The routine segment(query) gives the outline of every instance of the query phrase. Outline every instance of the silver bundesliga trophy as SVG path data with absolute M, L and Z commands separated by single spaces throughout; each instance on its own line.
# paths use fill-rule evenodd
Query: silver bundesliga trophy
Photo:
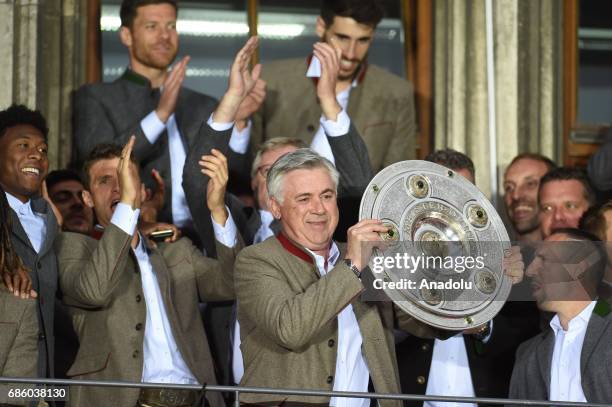
M 480 190 L 466 179 L 445 167 L 427 161 L 403 161 L 385 168 L 373 178 L 362 198 L 360 209 L 360 219 L 373 218 L 382 220 L 389 228 L 389 232 L 383 235 L 384 244 L 375 249 L 369 263 L 374 279 L 373 287 L 384 292 L 389 299 L 410 315 L 434 327 L 450 330 L 463 330 L 479 326 L 493 318 L 502 307 L 510 292 L 512 281 L 503 274 L 502 265 L 505 250 L 510 248 L 509 236 L 497 212 Z

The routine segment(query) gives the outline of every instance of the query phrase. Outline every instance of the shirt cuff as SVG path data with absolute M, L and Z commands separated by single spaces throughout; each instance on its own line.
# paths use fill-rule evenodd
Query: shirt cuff
M 151 111 L 140 123 L 140 125 L 147 140 L 153 145 L 166 128 L 166 125 L 160 120 L 155 111 Z
M 323 114 L 321 117 L 320 122 L 327 136 L 334 137 L 342 136 L 347 134 L 349 130 L 350 124 L 350 119 L 348 115 L 343 108 L 338 115 L 336 121 L 331 120 L 327 120 Z
M 111 219 L 111 223 L 118 227 L 126 233 L 131 236 L 134 234 L 138 221 L 140 209 L 133 209 L 128 205 L 122 202 L 118 203 Z
M 219 224 L 211 216 L 215 238 L 215 239 L 227 247 L 232 248 L 236 245 L 237 241 L 237 228 L 228 207 L 226 205 L 226 209 L 228 213 L 228 218 L 225 223 L 225 227 Z
M 217 123 L 213 121 L 213 114 L 211 114 L 207 122 L 207 123 L 213 130 L 218 131 L 225 131 L 230 129 L 234 124 L 233 122 L 227 123 Z
M 239 154 L 244 154 L 247 152 L 250 140 L 252 124 L 251 120 L 248 120 L 247 125 L 244 129 L 238 130 L 236 126 L 234 126 L 229 142 L 229 146 L 232 151 Z

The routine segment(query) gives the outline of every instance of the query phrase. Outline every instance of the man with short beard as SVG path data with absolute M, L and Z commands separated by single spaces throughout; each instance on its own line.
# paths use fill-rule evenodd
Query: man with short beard
M 538 189 L 540 180 L 547 172 L 556 167 L 555 163 L 547 157 L 533 153 L 523 153 L 514 158 L 506 170 L 503 183 L 504 193 L 504 201 L 508 216 L 516 234 L 516 239 L 520 241 L 538 241 L 542 238 L 539 227 L 538 206 Z
M 233 123 L 224 123 L 211 115 L 218 103 L 214 98 L 191 90 L 183 86 L 190 57 L 186 56 L 169 68 L 178 53 L 179 39 L 176 27 L 178 8 L 176 0 L 123 0 L 120 9 L 121 20 L 120 39 L 128 52 L 129 64 L 122 76 L 114 82 L 87 85 L 76 91 L 74 107 L 74 164 L 79 168 L 92 149 L 100 143 L 125 144 L 131 135 L 137 136 L 134 154 L 140 165 L 141 177 L 148 188 L 154 191 L 157 184 L 151 172 L 158 170 L 166 187 L 165 202 L 158 215 L 158 220 L 176 225 L 210 256 L 216 255 L 212 224 L 207 221 L 205 239 L 194 232 L 192 217 L 193 206 L 188 203 L 189 191 L 183 187 L 183 168 L 192 147 L 197 143 L 204 143 L 207 155 L 213 147 L 228 157 L 230 167 L 239 170 L 244 162 L 248 139 L 242 142 L 243 136 L 240 130 L 245 118 L 257 110 L 265 94 L 265 85 L 259 78 L 260 66 L 253 67 L 252 73 L 244 67 L 238 75 L 242 82 L 241 95 L 228 91 L 222 98 L 219 106 L 238 98 L 242 101 Z M 257 46 L 257 38 L 251 38 L 239 55 L 248 60 Z M 217 137 L 204 137 L 208 126 L 224 132 Z M 197 196 L 197 204 L 201 204 L 201 196 Z
M 315 151 L 334 162 L 334 158 L 327 137 L 341 136 L 352 123 L 364 140 L 370 155 L 370 161 L 375 172 L 395 162 L 415 158 L 415 143 L 416 124 L 412 86 L 409 82 L 367 62 L 368 53 L 378 24 L 383 16 L 382 6 L 376 0 L 324 0 L 316 24 L 316 32 L 321 42 L 316 43 L 312 54 L 305 58 L 277 61 L 263 66 L 262 75 L 267 84 L 267 96 L 262 107 L 254 117 L 251 138 L 252 151 L 265 140 L 276 137 L 285 136 L 300 138 Z M 333 48 L 341 54 L 338 77 L 334 95 L 338 103 L 335 117 L 322 117 L 322 105 L 318 104 L 317 85 L 322 70 L 318 53 L 329 52 Z M 346 129 L 329 134 L 322 124 L 326 121 L 337 123 L 336 127 Z
M 540 231 L 543 238 L 547 238 L 555 229 L 564 228 L 577 228 L 582 215 L 596 202 L 595 192 L 587 176 L 586 172 L 578 168 L 560 167 L 549 172 L 541 179 L 538 194 L 540 213 L 539 211 Z

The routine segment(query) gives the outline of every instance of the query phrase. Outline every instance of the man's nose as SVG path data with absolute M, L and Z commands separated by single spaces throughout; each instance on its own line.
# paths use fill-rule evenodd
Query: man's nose
M 71 199 L 70 206 L 73 208 L 80 208 L 84 207 L 84 204 L 80 196 L 80 194 L 73 194 L 71 195 Z
M 117 179 L 115 179 L 111 181 L 112 183 L 112 191 L 115 192 L 120 192 L 120 190 L 119 183 Z
M 510 192 L 510 193 L 513 201 L 517 201 L 523 196 L 522 192 L 522 188 L 519 186 L 515 188 Z
M 325 212 L 325 208 L 321 199 L 319 198 L 317 198 L 312 200 L 312 204 L 311 209 L 314 213 L 320 213 Z
M 553 211 L 553 220 L 557 222 L 561 222 L 565 220 L 566 216 L 565 211 L 561 208 L 554 208 Z
M 161 25 L 159 33 L 161 37 L 165 39 L 169 37 L 169 29 L 166 27 Z
M 41 160 L 43 156 L 43 154 L 38 147 L 32 147 L 29 152 L 28 157 L 32 159 Z
M 343 50 L 343 54 L 345 58 L 351 60 L 355 59 L 356 52 L 356 48 L 357 44 L 356 41 L 349 41 L 347 45 L 345 46 Z

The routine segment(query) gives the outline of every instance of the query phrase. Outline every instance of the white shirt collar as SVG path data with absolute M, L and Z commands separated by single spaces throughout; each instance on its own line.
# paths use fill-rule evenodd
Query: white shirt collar
M 569 321 L 567 333 L 577 333 L 586 330 L 589 321 L 592 313 L 597 301 L 592 301 L 588 306 L 583 309 L 580 313 Z M 550 322 L 550 325 L 556 335 L 559 331 L 563 329 L 557 313 Z
M 11 194 L 7 192 L 5 192 L 8 202 L 11 208 L 16 212 L 23 215 L 33 214 L 31 206 L 31 199 L 24 203 L 17 198 Z
M 321 64 L 319 60 L 316 56 L 313 56 L 309 65 L 306 75 L 306 77 L 313 78 L 311 77 L 319 78 L 321 75 Z M 358 83 L 357 79 L 354 79 L 351 85 L 351 87 L 355 87 L 359 84 Z
M 340 255 L 340 252 L 336 243 L 332 241 L 327 261 L 327 268 L 333 267 L 336 263 Z M 322 256 L 315 253 L 309 249 L 305 248 L 305 250 L 312 254 L 315 260 L 317 267 L 319 270 L 321 275 L 327 274 L 327 270 L 325 267 L 325 258 Z
M 274 218 L 271 212 L 267 211 L 268 210 L 259 209 L 258 211 L 260 215 L 260 217 L 262 224 L 267 226 L 268 228 L 270 225 L 274 220 Z

